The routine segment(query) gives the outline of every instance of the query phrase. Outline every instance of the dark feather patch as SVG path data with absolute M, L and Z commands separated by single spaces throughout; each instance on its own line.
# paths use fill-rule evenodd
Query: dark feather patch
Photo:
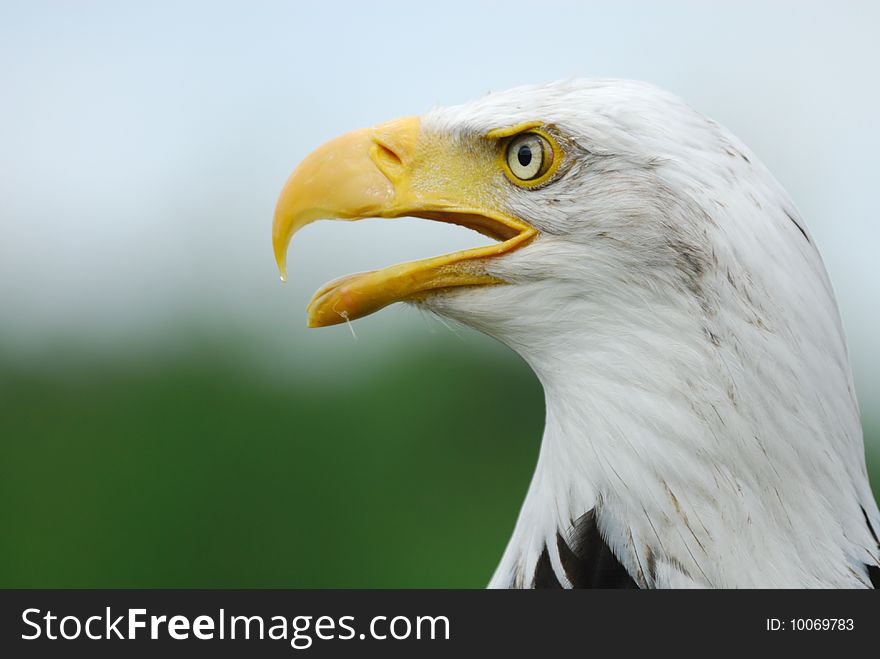
M 570 546 L 567 564 L 563 561 L 563 567 L 574 588 L 638 588 L 637 584 L 618 560 L 600 534 L 595 510 L 590 510 L 575 522 L 569 543 L 565 543 L 561 537 L 557 536 L 558 544 Z
M 536 568 L 533 583 L 533 588 L 538 589 L 561 589 L 562 586 L 556 576 L 551 564 L 547 547 L 545 547 L 539 558 Z
M 867 565 L 867 570 L 872 586 L 876 589 L 880 589 L 880 567 L 873 565 Z
M 569 542 L 557 533 L 557 546 L 562 566 L 568 579 L 574 588 L 639 588 L 636 583 L 620 563 L 599 533 L 595 512 L 591 510 L 582 516 L 574 523 Z M 549 558 L 548 548 L 544 547 L 535 572 L 534 588 L 560 588 L 561 586 L 553 571 Z

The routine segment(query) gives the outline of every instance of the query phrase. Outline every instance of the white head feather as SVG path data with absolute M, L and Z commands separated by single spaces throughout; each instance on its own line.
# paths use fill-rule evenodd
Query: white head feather
M 788 587 L 855 587 L 869 585 L 866 565 L 880 564 L 877 543 L 867 522 L 880 529 L 880 518 L 866 476 L 862 435 L 844 338 L 833 293 L 820 257 L 787 193 L 743 143 L 676 97 L 645 84 L 619 81 L 570 81 L 494 94 L 474 103 L 432 111 L 423 121 L 423 131 L 469 134 L 536 119 L 555 125 L 575 158 L 563 177 L 544 188 L 511 192 L 508 209 L 542 232 L 530 245 L 493 260 L 490 271 L 513 285 L 445 291 L 426 298 L 425 306 L 492 335 L 519 353 L 533 368 L 546 390 L 547 420 L 538 465 L 514 533 L 491 586 L 527 585 L 545 546 L 558 579 L 567 584 L 555 543 L 585 511 L 596 509 L 601 533 L 628 572 L 641 586 Z

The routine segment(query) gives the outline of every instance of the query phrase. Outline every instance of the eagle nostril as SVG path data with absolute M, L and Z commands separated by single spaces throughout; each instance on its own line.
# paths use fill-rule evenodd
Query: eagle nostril
M 393 150 L 386 145 L 380 142 L 374 138 L 374 142 L 371 148 L 371 155 L 375 163 L 382 173 L 393 182 L 399 179 L 404 167 L 401 157 Z

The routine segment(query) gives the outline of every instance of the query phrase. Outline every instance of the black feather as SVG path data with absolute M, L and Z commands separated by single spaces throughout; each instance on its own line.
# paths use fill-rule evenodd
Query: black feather
M 637 584 L 618 560 L 600 534 L 598 527 L 595 511 L 591 510 L 579 518 L 574 524 L 568 542 L 557 532 L 557 546 L 562 566 L 568 579 L 574 588 L 638 588 Z M 536 567 L 533 584 L 534 588 L 562 588 L 550 562 L 548 550 L 546 545 Z
M 540 589 L 561 589 L 562 586 L 555 574 L 550 561 L 547 547 L 545 546 L 539 558 L 535 571 L 532 588 Z
M 866 565 L 868 575 L 872 584 L 875 589 L 880 589 L 880 566 L 876 565 Z M 880 539 L 871 524 L 867 513 L 862 506 L 862 510 L 865 522 L 873 538 L 879 549 L 880 549 Z

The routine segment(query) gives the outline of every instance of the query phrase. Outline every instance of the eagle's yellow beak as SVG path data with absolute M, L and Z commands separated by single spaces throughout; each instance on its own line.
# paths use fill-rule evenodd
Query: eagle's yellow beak
M 460 141 L 421 131 L 418 117 L 407 117 L 371 128 L 354 131 L 330 141 L 306 157 L 289 178 L 278 201 L 273 222 L 273 247 L 282 279 L 286 279 L 286 251 L 294 232 L 317 219 L 359 220 L 364 218 L 413 216 L 466 226 L 501 241 L 496 244 L 345 277 L 327 284 L 316 293 L 308 307 L 308 326 L 315 327 L 331 325 L 372 313 L 394 302 L 413 298 L 435 289 L 503 283 L 485 272 L 484 259 L 511 251 L 531 239 L 537 230 L 498 209 L 503 174 L 498 166 L 498 145 L 488 137 L 482 145 L 463 145 Z

